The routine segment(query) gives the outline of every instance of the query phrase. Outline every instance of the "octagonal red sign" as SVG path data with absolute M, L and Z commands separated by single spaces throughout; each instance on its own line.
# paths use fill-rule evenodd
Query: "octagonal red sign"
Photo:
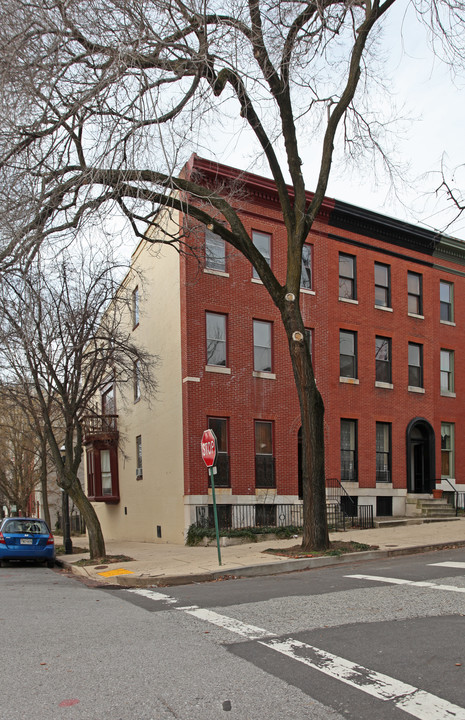
M 214 433 L 211 429 L 208 429 L 203 432 L 201 443 L 201 450 L 202 458 L 208 468 L 212 467 L 216 461 L 217 447 L 217 442 L 216 437 Z

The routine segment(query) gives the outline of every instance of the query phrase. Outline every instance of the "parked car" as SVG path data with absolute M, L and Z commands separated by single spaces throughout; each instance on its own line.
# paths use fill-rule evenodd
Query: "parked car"
M 54 567 L 55 561 L 55 549 L 54 538 L 45 521 L 37 518 L 14 517 L 14 518 L 4 518 L 0 525 L 0 564 L 10 560 L 25 561 L 33 561 L 46 562 L 48 567 Z

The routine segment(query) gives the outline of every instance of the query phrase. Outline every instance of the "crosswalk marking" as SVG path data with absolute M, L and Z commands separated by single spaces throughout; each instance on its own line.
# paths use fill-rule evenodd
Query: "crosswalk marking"
M 446 561 L 448 562 L 431 563 L 428 565 L 433 566 L 450 568 L 459 569 L 465 569 L 465 562 L 458 562 Z
M 353 574 L 344 576 L 349 578 L 379 582 L 383 582 L 388 584 L 405 585 L 446 591 L 460 593 L 465 593 L 465 587 L 459 587 L 448 585 L 423 581 L 413 581 L 404 579 L 370 575 Z
M 188 614 L 210 623 L 228 630 L 250 640 L 258 640 L 264 638 L 274 637 L 275 635 L 263 629 L 217 613 L 213 611 L 192 606 L 191 608 L 179 608 Z
M 156 601 L 162 601 L 168 604 L 177 604 L 177 599 L 173 598 L 168 595 L 152 590 L 148 588 L 128 588 L 127 591 L 147 598 Z
M 275 634 L 256 626 L 244 623 L 228 616 L 193 605 L 173 608 L 204 621 L 227 630 L 249 640 L 257 640 L 262 646 L 266 647 L 353 687 L 381 701 L 393 703 L 395 707 L 420 720 L 465 720 L 465 709 L 411 685 L 295 639 L 291 638 L 279 640 Z M 129 591 L 151 599 L 175 605 L 177 600 L 168 595 L 148 589 L 136 589 Z M 393 579 L 397 584 L 425 584 L 395 579 L 356 575 L 351 577 L 366 579 L 374 579 L 388 582 Z
M 260 643 L 325 674 L 362 691 L 382 701 L 392 701 L 396 707 L 421 720 L 442 720 L 446 718 L 457 720 L 465 720 L 465 709 L 406 683 L 369 669 L 328 652 L 293 639 L 287 639 L 283 641 L 273 639 Z

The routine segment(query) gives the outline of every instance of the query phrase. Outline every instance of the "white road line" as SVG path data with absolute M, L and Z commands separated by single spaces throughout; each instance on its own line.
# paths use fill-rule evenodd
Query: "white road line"
M 346 575 L 345 577 L 349 578 L 379 582 L 383 582 L 389 584 L 406 585 L 444 591 L 461 593 L 465 593 L 465 588 L 423 581 L 413 581 L 402 579 L 368 575 L 355 574 L 353 575 Z
M 240 621 L 206 609 L 194 607 L 190 608 L 176 608 L 184 611 L 188 614 L 210 623 L 228 630 L 250 640 L 259 640 L 265 638 L 270 638 L 276 635 L 264 629 L 251 625 L 243 623 Z
M 407 713 L 421 720 L 465 720 L 465 709 L 415 687 L 342 658 L 297 640 L 289 639 L 282 641 L 275 639 L 260 642 L 260 643 L 312 668 L 370 695 L 382 701 L 391 701 L 397 707 Z
M 381 673 L 369 669 L 328 652 L 291 638 L 280 640 L 272 633 L 262 628 L 244 623 L 236 619 L 193 605 L 174 608 L 199 619 L 230 631 L 249 640 L 258 640 L 260 644 L 355 688 L 382 701 L 390 701 L 399 709 L 421 720 L 465 720 L 465 709 L 427 692 Z M 149 589 L 135 588 L 127 591 L 155 600 L 173 604 L 177 603 L 176 599 Z M 361 575 L 347 576 L 348 577 L 386 581 L 392 580 L 397 584 L 421 584 L 403 580 Z
M 156 601 L 163 601 L 167 604 L 175 604 L 178 602 L 177 599 L 171 597 L 165 594 L 157 592 L 147 588 L 128 588 L 127 591 L 147 598 Z
M 446 562 L 434 563 L 428 564 L 431 566 L 445 567 L 450 568 L 465 569 L 465 562 L 455 562 L 449 561 L 451 562 Z

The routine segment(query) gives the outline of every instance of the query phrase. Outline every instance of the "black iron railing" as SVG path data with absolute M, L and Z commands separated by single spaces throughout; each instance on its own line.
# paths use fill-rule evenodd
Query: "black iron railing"
M 258 504 L 218 504 L 218 521 L 220 530 L 246 529 L 258 527 L 275 527 L 279 528 L 303 526 L 303 506 L 299 504 L 264 503 Z M 340 503 L 327 503 L 327 515 L 328 525 L 330 530 L 344 529 L 349 526 L 364 529 L 373 528 L 373 505 L 358 505 L 355 514 L 350 515 L 346 513 Z M 196 526 L 214 528 L 213 505 L 208 505 L 196 506 Z
M 450 482 L 447 478 L 440 478 L 442 479 L 435 482 L 447 482 L 451 489 L 449 492 L 449 490 L 443 491 L 447 493 L 453 492 L 453 501 L 453 505 L 455 509 L 456 517 L 460 511 L 465 511 L 465 492 L 458 492 L 454 486 Z

